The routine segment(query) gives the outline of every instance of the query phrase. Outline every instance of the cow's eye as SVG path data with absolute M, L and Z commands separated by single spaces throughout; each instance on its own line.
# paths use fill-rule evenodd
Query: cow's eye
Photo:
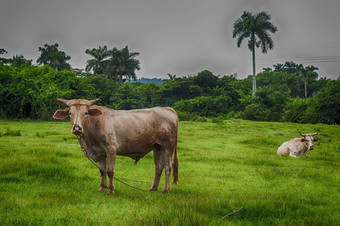
M 88 114 L 88 112 L 83 113 L 85 114 L 86 117 Z
M 70 117 L 72 114 L 70 111 L 69 113 Z

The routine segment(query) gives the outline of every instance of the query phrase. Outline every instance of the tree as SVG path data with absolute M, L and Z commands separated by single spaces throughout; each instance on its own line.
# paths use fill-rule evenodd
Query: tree
M 8 53 L 5 49 L 1 48 L 0 49 L 0 55 L 7 54 Z M 7 63 L 8 63 L 9 59 L 0 57 L 0 62 Z
M 130 52 L 128 48 L 128 46 L 120 50 L 116 49 L 118 48 L 114 48 L 108 52 L 110 52 L 110 58 L 108 61 L 108 73 L 110 77 L 118 76 L 119 84 L 122 85 L 124 81 L 123 76 L 130 80 L 132 79 L 136 80 L 136 76 L 135 72 L 136 70 L 140 70 L 140 65 L 139 60 L 135 59 L 134 58 L 140 54 L 137 52 Z
M 304 117 L 304 121 L 308 123 L 313 123 L 340 124 L 340 80 L 335 80 L 330 82 L 329 82 L 327 86 L 321 90 L 312 98 Z
M 311 83 L 311 81 L 316 79 L 318 76 L 317 72 L 314 71 L 319 69 L 318 68 L 313 66 L 308 66 L 302 70 L 302 74 L 305 86 L 304 85 L 305 89 L 305 97 L 306 99 L 308 95 L 307 92 L 307 83 Z
M 287 74 L 291 74 L 295 76 L 296 80 L 297 87 L 297 91 L 296 96 L 300 96 L 300 89 L 301 81 L 305 82 L 304 83 L 304 95 L 306 99 L 308 97 L 307 86 L 309 84 L 318 77 L 318 74 L 314 71 L 319 69 L 313 65 L 305 67 L 301 64 L 297 64 L 291 61 L 290 62 L 286 61 L 284 65 L 283 64 L 279 64 L 273 65 L 273 66 L 277 72 L 281 71 L 286 73 Z
M 176 75 L 175 74 L 173 75 L 169 73 L 167 73 L 168 76 L 170 81 L 172 81 L 176 79 Z
M 16 67 L 19 67 L 23 65 L 31 65 L 32 61 L 33 60 L 29 60 L 25 59 L 23 55 L 16 55 L 11 59 L 9 59 L 9 61 L 11 64 L 12 65 Z
M 272 66 L 274 67 L 274 72 L 277 72 L 284 71 L 284 65 L 282 64 L 277 64 Z
M 291 74 L 298 73 L 298 72 L 302 65 L 301 64 L 299 65 L 295 63 L 292 61 L 288 62 L 287 60 L 283 66 L 282 71 L 284 71 L 286 73 Z
M 279 121 L 282 117 L 284 112 L 284 108 L 286 104 L 289 99 L 289 92 L 284 92 L 267 87 L 260 87 L 258 91 L 255 96 L 245 95 L 240 101 L 244 108 L 241 112 L 240 116 L 244 119 L 258 121 Z
M 7 54 L 8 53 L 5 49 L 1 48 L 0 49 L 0 54 L 2 55 L 3 54 Z
M 252 91 L 254 96 L 256 92 L 256 78 L 255 55 L 255 47 L 261 47 L 262 53 L 267 53 L 268 49 L 273 49 L 274 45 L 273 41 L 268 32 L 275 33 L 277 29 L 270 21 L 271 17 L 268 13 L 264 12 L 256 13 L 258 14 L 254 14 L 245 11 L 240 18 L 237 19 L 234 23 L 233 38 L 237 37 L 237 47 L 240 47 L 242 42 L 244 38 L 249 38 L 248 43 L 248 48 L 252 53 L 253 75 L 253 84 Z
M 194 77 L 193 84 L 197 85 L 202 88 L 204 92 L 208 92 L 210 88 L 211 89 L 217 85 L 218 77 L 216 76 L 211 72 L 207 70 L 206 70 L 199 72 L 197 76 Z
M 88 72 L 92 70 L 93 70 L 94 73 L 97 74 L 103 75 L 106 71 L 106 67 L 107 61 L 110 55 L 106 45 L 102 47 L 100 45 L 98 48 L 86 49 L 85 53 L 93 57 L 94 58 L 87 61 L 85 70 Z
M 39 64 L 47 64 L 51 66 L 53 68 L 60 71 L 63 70 L 67 69 L 71 69 L 71 65 L 65 61 L 67 61 L 71 59 L 70 55 L 69 57 L 66 53 L 62 51 L 59 51 L 58 48 L 59 47 L 58 43 L 53 44 L 55 45 L 51 45 L 45 44 L 44 47 L 39 47 L 39 50 L 41 53 L 40 57 L 35 61 Z

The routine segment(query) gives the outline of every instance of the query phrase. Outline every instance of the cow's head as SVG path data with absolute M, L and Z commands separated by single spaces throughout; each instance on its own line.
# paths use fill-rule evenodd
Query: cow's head
M 313 150 L 314 148 L 313 142 L 318 142 L 318 139 L 313 137 L 319 133 L 308 134 L 304 134 L 300 133 L 300 134 L 303 138 L 302 137 L 301 142 L 304 142 L 306 147 L 309 149 L 307 150 Z
M 73 133 L 77 135 L 83 134 L 87 127 L 87 123 L 89 122 L 89 117 L 96 117 L 102 114 L 102 112 L 94 106 L 91 105 L 93 105 L 100 101 L 100 99 L 99 98 L 94 100 L 76 99 L 71 100 L 57 99 L 57 101 L 67 106 L 67 108 L 63 110 L 57 110 L 53 116 L 53 118 L 58 119 L 63 119 L 67 117 L 68 116 L 70 116 L 70 120 L 72 125 L 72 133 Z

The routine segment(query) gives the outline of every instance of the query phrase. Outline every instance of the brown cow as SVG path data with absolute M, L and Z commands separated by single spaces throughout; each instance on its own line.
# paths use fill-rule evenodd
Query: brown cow
M 149 190 L 153 191 L 157 190 L 163 169 L 165 169 L 165 185 L 163 193 L 170 193 L 170 180 L 171 168 L 173 168 L 174 185 L 178 180 L 177 134 L 178 130 L 178 118 L 176 113 L 172 108 L 166 107 L 157 107 L 149 109 L 135 110 L 123 111 L 125 110 L 114 110 L 101 106 L 94 105 L 101 100 L 99 99 L 92 100 L 78 99 L 68 100 L 58 99 L 59 102 L 67 106 L 68 108 L 56 111 L 53 117 L 57 119 L 63 119 L 70 115 L 72 127 L 72 133 L 77 135 L 88 156 L 99 164 L 102 181 L 99 191 L 103 191 L 107 188 L 106 173 L 109 178 L 109 185 L 107 194 L 114 194 L 114 186 L 113 181 L 116 155 L 128 156 L 137 161 L 153 150 L 153 155 L 155 167 L 155 176 L 153 184 Z
M 309 156 L 306 154 L 308 150 L 313 150 L 314 148 L 313 142 L 317 142 L 318 140 L 319 139 L 313 137 L 319 133 L 307 134 L 299 134 L 304 138 L 294 138 L 289 141 L 283 143 L 278 149 L 277 154 L 280 155 L 288 155 L 292 157 L 303 156 Z

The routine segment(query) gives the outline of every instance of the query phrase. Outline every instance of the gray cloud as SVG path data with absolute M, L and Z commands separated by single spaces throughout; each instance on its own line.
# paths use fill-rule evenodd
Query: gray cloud
M 128 44 L 130 50 L 140 52 L 141 70 L 137 72 L 137 77 L 167 77 L 167 73 L 176 74 L 182 76 L 191 75 L 205 69 L 211 70 L 214 74 L 225 75 L 237 73 L 240 79 L 251 73 L 251 55 L 245 44 L 240 48 L 236 48 L 236 40 L 232 38 L 233 23 L 245 11 L 257 12 L 266 10 L 272 17 L 272 21 L 278 28 L 278 32 L 272 35 L 275 43 L 275 48 L 264 55 L 257 51 L 257 71 L 261 71 L 263 67 L 270 67 L 274 64 L 290 60 L 307 65 L 311 64 L 317 66 L 322 77 L 335 78 L 339 77 L 340 47 L 340 13 L 340 1 L 336 0 L 288 0 L 284 1 L 276 0 L 190 0 L 176 1 L 154 0 L 132 0 L 128 1 L 120 0 L 28 0 L 24 1 L 14 0 L 3 0 L 0 4 L 0 48 L 4 48 L 8 51 L 7 58 L 17 54 L 22 54 L 27 58 L 36 60 L 39 55 L 38 48 L 46 43 L 51 44 L 58 42 L 61 49 L 73 58 L 69 61 L 73 67 L 84 68 L 86 61 L 89 57 L 84 53 L 85 49 L 106 45 L 111 48 L 115 47 L 122 48 Z

